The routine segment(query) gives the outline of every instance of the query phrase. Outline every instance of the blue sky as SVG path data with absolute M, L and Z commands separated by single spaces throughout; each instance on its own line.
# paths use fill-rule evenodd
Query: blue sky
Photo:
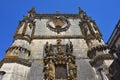
M 2 59 L 4 55 L 7 48 L 12 45 L 13 40 L 13 36 L 15 32 L 18 25 L 19 20 L 21 20 L 27 13 L 32 7 L 35 7 L 37 12 L 40 13 L 55 13 L 56 11 L 60 11 L 62 13 L 78 13 L 78 8 L 79 6 L 84 10 L 88 13 L 87 14 L 95 20 L 103 35 L 103 38 L 106 43 L 111 34 L 114 28 L 117 23 L 117 22 L 120 18 L 120 0 L 0 0 L 0 34 L 0 59 Z

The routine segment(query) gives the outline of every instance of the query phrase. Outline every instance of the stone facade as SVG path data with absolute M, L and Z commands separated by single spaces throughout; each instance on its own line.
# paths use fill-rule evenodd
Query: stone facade
M 11 47 L 8 48 L 6 52 L 5 58 L 1 61 L 0 76 L 1 76 L 0 80 L 109 80 L 107 75 L 109 74 L 108 69 L 109 66 L 108 61 L 113 58 L 109 53 L 109 48 L 107 47 L 102 39 L 102 35 L 97 25 L 94 20 L 93 20 L 89 17 L 87 15 L 83 10 L 79 8 L 79 13 L 77 14 L 57 14 L 59 13 L 53 14 L 40 14 L 36 13 L 35 8 L 33 8 L 27 13 L 29 14 L 22 19 L 19 23 L 18 27 L 14 36 L 14 41 Z

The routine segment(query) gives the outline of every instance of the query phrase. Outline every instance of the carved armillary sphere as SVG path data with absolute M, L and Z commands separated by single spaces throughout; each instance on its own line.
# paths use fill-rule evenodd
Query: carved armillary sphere
M 51 30 L 58 33 L 59 35 L 60 32 L 67 31 L 69 29 L 70 25 L 70 23 L 65 17 L 61 16 L 56 16 L 52 18 L 47 22 L 47 27 Z

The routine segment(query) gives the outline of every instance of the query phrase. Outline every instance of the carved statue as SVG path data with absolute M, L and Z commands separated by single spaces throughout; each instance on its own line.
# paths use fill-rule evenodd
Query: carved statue
M 73 52 L 73 45 L 71 41 L 70 42 L 70 52 Z
M 68 62 L 69 62 L 68 67 L 69 67 L 70 75 L 72 75 L 74 77 L 78 76 L 77 75 L 77 68 L 75 64 L 74 65 L 71 59 L 69 59 Z
M 25 34 L 31 36 L 33 29 L 33 24 L 31 23 L 27 23 L 27 28 Z
M 59 54 L 61 51 L 62 45 L 61 44 L 61 40 L 59 38 L 57 41 L 57 50 Z
M 50 61 L 45 67 L 45 76 L 46 80 L 55 80 L 55 68 L 51 59 Z
M 66 51 L 68 54 L 69 50 L 69 46 L 67 42 L 66 47 Z
M 99 34 L 98 28 L 97 28 L 96 24 L 92 21 L 90 22 L 92 30 L 94 34 Z
M 68 53 L 72 53 L 73 51 L 73 45 L 71 41 L 70 41 L 69 45 L 67 42 L 66 47 L 66 52 Z
M 89 35 L 90 34 L 89 30 L 88 25 L 86 22 L 84 25 L 83 23 L 83 32 L 85 36 Z

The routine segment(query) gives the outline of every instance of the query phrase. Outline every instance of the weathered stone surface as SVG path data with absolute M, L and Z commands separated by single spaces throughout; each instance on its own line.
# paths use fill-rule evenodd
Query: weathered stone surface
M 14 41 L 12 45 L 12 46 L 16 46 L 25 48 L 29 50 L 29 42 L 28 42 L 25 40 L 18 39 Z
M 88 60 L 84 59 L 78 59 L 76 60 L 77 68 L 77 72 L 78 70 L 77 77 L 78 75 L 78 80 L 96 80 L 95 73 L 89 63 Z
M 18 34 L 22 34 L 23 30 L 25 24 L 23 24 L 20 28 L 18 32 Z
M 87 51 L 91 49 L 93 47 L 104 44 L 104 42 L 101 38 L 101 40 L 96 39 L 94 34 L 93 33 L 100 35 L 97 29 L 98 28 L 94 29 L 96 27 L 98 27 L 94 24 L 93 23 L 94 21 L 87 17 L 86 13 L 83 11 L 79 14 L 77 15 L 76 13 L 75 15 L 71 14 L 66 14 L 67 16 L 61 16 L 62 17 L 63 17 L 67 18 L 66 23 L 68 20 L 70 22 L 70 26 L 68 30 L 68 28 L 59 33 L 59 30 L 64 26 L 56 26 L 58 31 L 51 30 L 47 27 L 47 23 L 50 19 L 51 21 L 52 16 L 51 17 L 47 14 L 46 14 L 43 16 L 38 15 L 40 14 L 35 14 L 35 11 L 32 12 L 32 9 L 29 14 L 24 18 L 22 22 L 27 24 L 23 24 L 18 27 L 21 29 L 18 29 L 15 38 L 16 40 L 13 42 L 12 47 L 15 46 L 16 48 L 14 49 L 20 52 L 15 52 L 12 48 L 7 51 L 13 53 L 11 54 L 16 54 L 15 58 L 21 58 L 32 62 L 32 66 L 30 67 L 25 66 L 21 64 L 15 63 L 4 63 L 1 68 L 0 70 L 6 72 L 2 80 L 43 80 L 45 75 L 43 74 L 49 75 L 53 77 L 51 78 L 55 78 L 54 73 L 56 68 L 55 67 L 57 64 L 66 66 L 67 70 L 66 68 L 67 77 L 68 77 L 72 80 L 71 77 L 74 78 L 76 78 L 76 64 L 77 66 L 77 80 L 99 80 L 97 79 L 96 78 L 96 74 L 97 75 L 93 69 L 94 68 L 90 65 L 89 60 L 87 56 Z M 54 51 L 53 51 L 55 55 L 54 56 L 50 54 L 52 52 L 53 48 L 52 49 L 50 53 L 50 46 L 48 51 L 48 52 L 45 53 L 45 45 L 47 41 L 49 45 L 52 44 L 52 48 L 54 45 Z M 102 54 L 103 52 L 104 51 L 99 51 L 98 54 Z M 46 70 L 45 73 L 44 72 L 44 66 L 46 66 Z M 57 16 L 56 19 L 57 17 L 61 22 L 61 18 L 59 18 L 60 16 Z M 54 18 L 56 15 L 55 14 L 51 14 Z M 85 25 L 86 23 L 87 29 L 84 25 L 83 27 L 83 23 Z M 55 65 L 51 67 L 50 68 L 50 64 Z M 62 23 L 66 22 L 64 20 L 63 19 Z M 52 61 L 53 56 L 55 59 Z M 66 17 L 68 16 L 69 15 L 70 18 Z M 92 24 L 89 22 L 92 21 Z M 61 40 L 61 42 L 59 41 L 56 40 Z M 71 46 L 70 44 L 71 42 L 72 44 Z M 42 61 L 46 61 L 45 63 Z M 51 75 L 51 71 L 53 71 Z M 53 80 L 55 79 L 51 79 L 49 80 Z M 45 17 L 44 17 L 45 15 L 47 16 Z M 74 16 L 75 18 L 75 19 L 73 18 Z M 67 56 L 64 55 L 68 54 L 67 55 Z M 33 20 L 35 21 L 30 21 Z M 69 45 L 67 46 L 68 43 Z M 65 56 L 64 58 L 62 57 Z M 50 70 L 51 69 L 52 69 L 54 70 Z M 31 26 L 30 24 L 31 22 Z M 35 27 L 35 31 L 34 29 Z M 89 48 L 88 46 L 89 44 Z M 47 58 L 46 56 L 47 54 Z
M 43 68 L 44 68 L 43 64 L 44 65 L 42 60 L 36 60 L 34 61 L 33 61 L 30 71 L 30 73 L 28 75 L 28 80 L 42 80 L 44 77 Z
M 44 45 L 45 47 L 46 42 L 49 42 L 49 44 L 57 45 L 55 44 L 57 43 L 56 39 L 45 39 L 47 40 L 43 39 L 39 40 L 40 39 L 35 39 L 37 40 L 33 40 L 30 46 L 31 46 L 31 54 L 33 59 L 42 59 L 43 57 L 44 49 Z M 88 48 L 86 43 L 84 39 L 66 39 L 62 39 L 62 44 L 66 44 L 69 43 L 69 40 L 73 43 L 74 47 L 73 45 L 73 51 L 74 49 L 73 54 L 74 55 L 77 57 L 86 57 L 87 56 L 87 52 Z
M 52 31 L 48 29 L 46 24 L 47 24 L 48 19 L 40 19 L 42 20 L 36 19 L 35 22 L 36 20 L 36 25 L 35 34 L 33 35 L 57 35 L 57 33 Z M 69 29 L 65 32 L 62 32 L 59 34 L 64 35 L 82 35 L 82 33 L 80 29 L 79 24 L 80 19 L 72 20 L 74 19 L 69 19 L 70 24 L 71 24 Z
M 4 75 L 2 80 L 27 80 L 27 74 L 29 73 L 30 67 L 25 66 L 17 63 L 4 63 L 1 68 L 0 71 L 5 71 L 6 72 L 5 75 Z

